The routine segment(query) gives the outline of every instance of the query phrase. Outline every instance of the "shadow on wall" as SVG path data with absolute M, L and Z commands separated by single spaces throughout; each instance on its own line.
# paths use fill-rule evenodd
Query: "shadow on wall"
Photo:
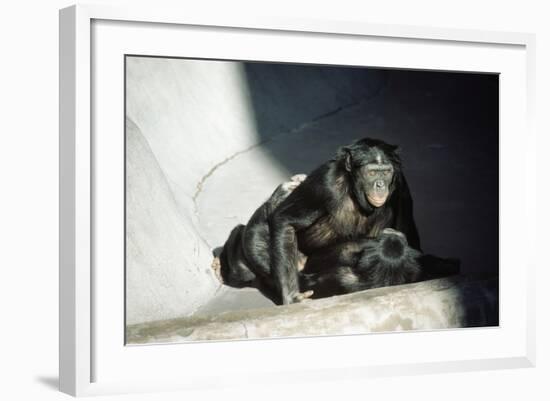
M 268 138 L 274 135 L 295 130 L 303 125 L 330 115 L 367 99 L 375 97 L 387 83 L 388 72 L 381 70 L 347 67 L 262 63 L 248 63 L 243 63 L 244 77 L 250 101 L 258 135 L 263 139 Z M 289 161 L 277 160 L 283 164 Z

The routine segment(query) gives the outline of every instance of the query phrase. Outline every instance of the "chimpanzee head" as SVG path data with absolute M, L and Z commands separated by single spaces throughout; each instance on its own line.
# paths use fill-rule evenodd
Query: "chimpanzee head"
M 422 272 L 419 261 L 422 254 L 408 245 L 405 235 L 399 231 L 387 228 L 383 230 L 377 238 L 369 240 L 364 247 L 356 271 L 365 282 L 369 288 L 392 285 L 396 285 L 419 281 Z
M 372 212 L 374 209 L 382 207 L 390 198 L 397 184 L 400 171 L 400 159 L 396 152 L 398 146 L 390 145 L 380 140 L 374 139 L 366 138 L 357 141 L 350 145 L 341 148 L 338 153 L 338 158 L 342 160 L 343 166 L 348 175 L 352 190 L 353 196 L 362 209 L 367 212 Z

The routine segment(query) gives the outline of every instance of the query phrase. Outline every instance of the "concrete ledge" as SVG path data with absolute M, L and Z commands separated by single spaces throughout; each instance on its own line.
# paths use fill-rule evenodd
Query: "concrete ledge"
M 375 289 L 298 304 L 224 313 L 208 316 L 181 318 L 127 326 L 127 344 L 135 344 L 219 340 L 252 339 L 282 337 L 349 334 L 411 330 L 427 330 L 498 325 L 498 279 L 478 280 L 460 276 L 451 278 L 432 280 L 413 284 Z

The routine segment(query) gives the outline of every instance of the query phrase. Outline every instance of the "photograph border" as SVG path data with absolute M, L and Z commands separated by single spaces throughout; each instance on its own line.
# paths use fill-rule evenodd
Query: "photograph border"
M 422 39 L 472 43 L 510 44 L 525 46 L 527 57 L 527 77 L 526 84 L 527 98 L 528 140 L 534 143 L 535 136 L 533 125 L 535 71 L 534 73 L 535 39 L 533 34 L 432 28 L 411 26 L 370 24 L 356 21 L 321 21 L 286 18 L 261 18 L 221 19 L 211 15 L 190 15 L 181 11 L 170 11 L 153 8 L 115 8 L 107 6 L 85 6 L 79 5 L 60 10 L 59 44 L 60 104 L 59 124 L 60 128 L 60 227 L 59 306 L 60 390 L 73 395 L 83 395 L 134 391 L 126 384 L 116 387 L 94 383 L 91 351 L 94 339 L 91 333 L 94 325 L 91 300 L 93 283 L 92 262 L 94 252 L 91 235 L 94 223 L 92 195 L 93 191 L 92 167 L 91 114 L 91 24 L 93 20 L 111 20 L 192 25 L 208 27 L 229 27 L 237 29 L 254 29 L 301 32 L 323 35 L 340 34 L 397 38 Z M 534 298 L 534 274 L 529 274 L 527 285 L 527 336 L 526 353 L 523 357 L 494 360 L 476 360 L 474 365 L 460 362 L 406 365 L 411 374 L 534 366 L 535 361 Z M 399 374 L 399 369 L 389 364 L 386 369 L 377 368 L 377 376 Z M 355 369 L 346 376 L 359 379 L 373 369 Z M 322 372 L 309 371 L 302 375 L 308 377 L 325 376 Z M 524 267 L 531 273 L 535 273 L 532 261 Z M 533 208 L 527 212 L 531 223 L 535 212 Z M 526 234 L 534 240 L 534 226 Z M 533 158 L 529 163 L 537 163 Z

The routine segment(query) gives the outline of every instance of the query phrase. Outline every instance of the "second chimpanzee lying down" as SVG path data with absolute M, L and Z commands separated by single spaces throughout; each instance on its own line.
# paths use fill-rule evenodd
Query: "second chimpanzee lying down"
M 412 201 L 395 147 L 379 140 L 364 139 L 339 149 L 333 159 L 322 165 L 308 176 L 296 176 L 289 182 L 278 187 L 272 195 L 254 214 L 248 223 L 234 228 L 225 244 L 215 267 L 225 284 L 236 287 L 255 286 L 277 304 L 288 304 L 309 298 L 334 295 L 387 285 L 402 284 L 432 277 L 444 276 L 459 273 L 459 261 L 452 259 L 443 259 L 421 253 L 419 238 L 412 214 Z
M 313 292 L 311 298 L 320 298 L 344 294 L 373 288 L 417 282 L 432 276 L 423 271 L 419 261 L 422 255 L 420 252 L 408 246 L 405 236 L 401 232 L 386 228 L 377 238 L 370 238 L 359 241 L 344 242 L 324 249 L 307 258 L 304 268 L 300 275 L 300 290 Z M 327 269 L 326 265 L 333 266 Z

